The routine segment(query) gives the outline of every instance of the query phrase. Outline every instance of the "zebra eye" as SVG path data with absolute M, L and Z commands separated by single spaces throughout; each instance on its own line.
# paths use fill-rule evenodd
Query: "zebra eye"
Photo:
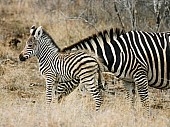
M 32 47 L 32 45 L 28 45 L 28 47 Z
M 38 31 L 38 35 L 40 35 L 40 31 Z

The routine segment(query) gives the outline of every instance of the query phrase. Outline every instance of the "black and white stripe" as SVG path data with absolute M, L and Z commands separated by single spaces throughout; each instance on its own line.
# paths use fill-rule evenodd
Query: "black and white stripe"
M 64 53 L 71 50 L 83 50 L 85 49 L 94 52 L 96 55 L 101 57 L 104 65 L 105 65 L 108 71 L 113 72 L 115 76 L 123 80 L 124 81 L 124 85 L 128 91 L 128 98 L 131 98 L 134 103 L 135 86 L 136 86 L 142 102 L 149 110 L 149 106 L 148 91 L 148 86 L 160 89 L 170 89 L 170 81 L 169 83 L 170 77 L 170 33 L 155 33 L 139 31 L 131 31 L 126 33 L 116 29 L 115 33 L 112 28 L 110 31 L 104 31 L 89 37 L 63 49 Z
M 76 88 L 78 88 L 76 87 L 80 84 L 80 80 L 78 79 L 74 79 L 66 82 L 62 82 L 58 81 L 55 83 L 54 90 L 54 95 L 57 99 L 59 103 L 60 101 L 63 97 L 68 95 L 69 94 Z
M 55 85 L 56 78 L 59 78 L 60 83 L 60 87 L 59 86 L 58 91 L 61 86 L 63 84 L 65 85 L 63 90 L 66 91 L 65 95 L 71 92 L 74 88 L 78 86 L 77 84 L 73 84 L 78 82 L 82 85 L 80 86 L 85 86 L 90 93 L 94 99 L 96 103 L 96 110 L 98 110 L 101 104 L 102 100 L 101 94 L 99 88 L 102 84 L 102 74 L 101 76 L 102 66 L 97 57 L 91 53 L 89 54 L 84 51 L 76 51 L 67 53 L 59 52 L 60 50 L 53 40 L 49 35 L 41 26 L 37 28 L 36 29 L 34 25 L 30 31 L 31 34 L 28 40 L 24 49 L 21 53 L 19 57 L 21 61 L 24 61 L 30 57 L 34 55 L 38 58 L 39 62 L 40 68 L 39 67 L 41 74 L 45 76 L 46 82 L 46 96 L 48 105 L 51 101 L 52 99 L 52 90 L 54 83 Z M 100 82 L 96 83 L 96 80 L 97 76 L 99 81 Z M 71 87 L 70 84 L 67 83 L 71 82 Z

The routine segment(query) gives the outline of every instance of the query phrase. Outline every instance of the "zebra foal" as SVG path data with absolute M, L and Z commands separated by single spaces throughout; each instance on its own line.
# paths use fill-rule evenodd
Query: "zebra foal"
M 53 85 L 54 85 L 57 78 L 59 78 L 58 80 L 60 84 L 64 84 L 67 86 L 64 90 L 68 91 L 69 90 L 73 91 L 72 90 L 79 85 L 82 85 L 79 87 L 81 87 L 85 86 L 92 96 L 96 104 L 96 110 L 99 110 L 102 100 L 101 94 L 99 89 L 102 85 L 102 76 L 101 72 L 102 70 L 102 66 L 99 61 L 97 57 L 94 56 L 96 55 L 86 53 L 85 51 L 77 51 L 66 53 L 60 52 L 60 48 L 56 45 L 54 41 L 48 33 L 40 26 L 37 29 L 34 25 L 30 30 L 30 36 L 27 41 L 25 47 L 19 56 L 20 61 L 24 61 L 29 58 L 33 56 L 37 56 L 39 63 L 39 69 L 42 75 L 45 77 L 46 81 L 46 95 L 47 105 L 48 103 L 49 105 L 52 100 L 52 91 Z M 73 86 L 70 86 L 66 83 L 70 81 Z M 98 77 L 98 83 L 96 83 L 96 77 Z M 71 91 L 67 92 L 68 93 Z

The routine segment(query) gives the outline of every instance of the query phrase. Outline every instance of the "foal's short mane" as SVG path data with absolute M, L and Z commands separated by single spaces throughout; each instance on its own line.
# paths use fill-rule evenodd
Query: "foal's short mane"
M 50 38 L 53 45 L 60 51 L 61 50 L 57 45 L 54 40 L 51 36 L 47 31 L 43 29 L 43 32 Z
M 81 44 L 88 41 L 92 39 L 96 39 L 94 38 L 99 37 L 105 38 L 106 35 L 108 35 L 112 41 L 114 37 L 115 38 L 116 38 L 125 33 L 125 32 L 123 29 L 121 30 L 118 28 L 117 27 L 114 31 L 113 28 L 111 28 L 111 29 L 107 31 L 108 30 L 101 31 L 96 34 L 93 34 L 93 35 L 79 41 L 78 42 L 68 46 L 62 49 L 61 51 L 64 52 L 73 48 L 80 44 Z

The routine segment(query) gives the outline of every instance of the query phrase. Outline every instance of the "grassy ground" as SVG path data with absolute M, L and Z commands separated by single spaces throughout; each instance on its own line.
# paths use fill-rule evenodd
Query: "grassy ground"
M 82 97 L 78 91 L 76 90 L 68 96 L 59 104 L 54 101 L 49 108 L 46 107 L 45 102 L 45 82 L 40 75 L 36 59 L 32 58 L 23 63 L 19 62 L 18 56 L 24 46 L 29 34 L 29 28 L 34 24 L 39 25 L 43 25 L 56 41 L 61 48 L 74 42 L 75 42 L 96 32 L 95 28 L 87 23 L 85 23 L 81 20 L 66 20 L 64 16 L 56 13 L 51 16 L 42 8 L 39 10 L 37 5 L 30 3 L 34 1 L 24 2 L 17 2 L 7 3 L 10 1 L 8 0 L 1 2 L 0 7 L 0 71 L 0 127 L 43 127 L 48 125 L 50 127 L 68 127 L 72 126 L 79 127 L 130 127 L 170 127 L 170 94 L 166 91 L 161 92 L 157 90 L 150 89 L 152 118 L 146 118 L 141 110 L 139 99 L 134 107 L 138 110 L 134 113 L 129 107 L 129 105 L 125 99 L 125 92 L 120 82 L 115 87 L 116 95 L 111 95 L 105 94 L 103 104 L 99 112 L 95 112 L 95 106 L 94 102 L 90 96 Z M 113 22 L 113 24 L 108 24 L 100 22 L 94 26 L 99 30 L 112 27 L 117 27 L 118 25 Z M 9 46 L 9 43 L 14 37 L 22 42 L 18 44 L 17 48 Z

